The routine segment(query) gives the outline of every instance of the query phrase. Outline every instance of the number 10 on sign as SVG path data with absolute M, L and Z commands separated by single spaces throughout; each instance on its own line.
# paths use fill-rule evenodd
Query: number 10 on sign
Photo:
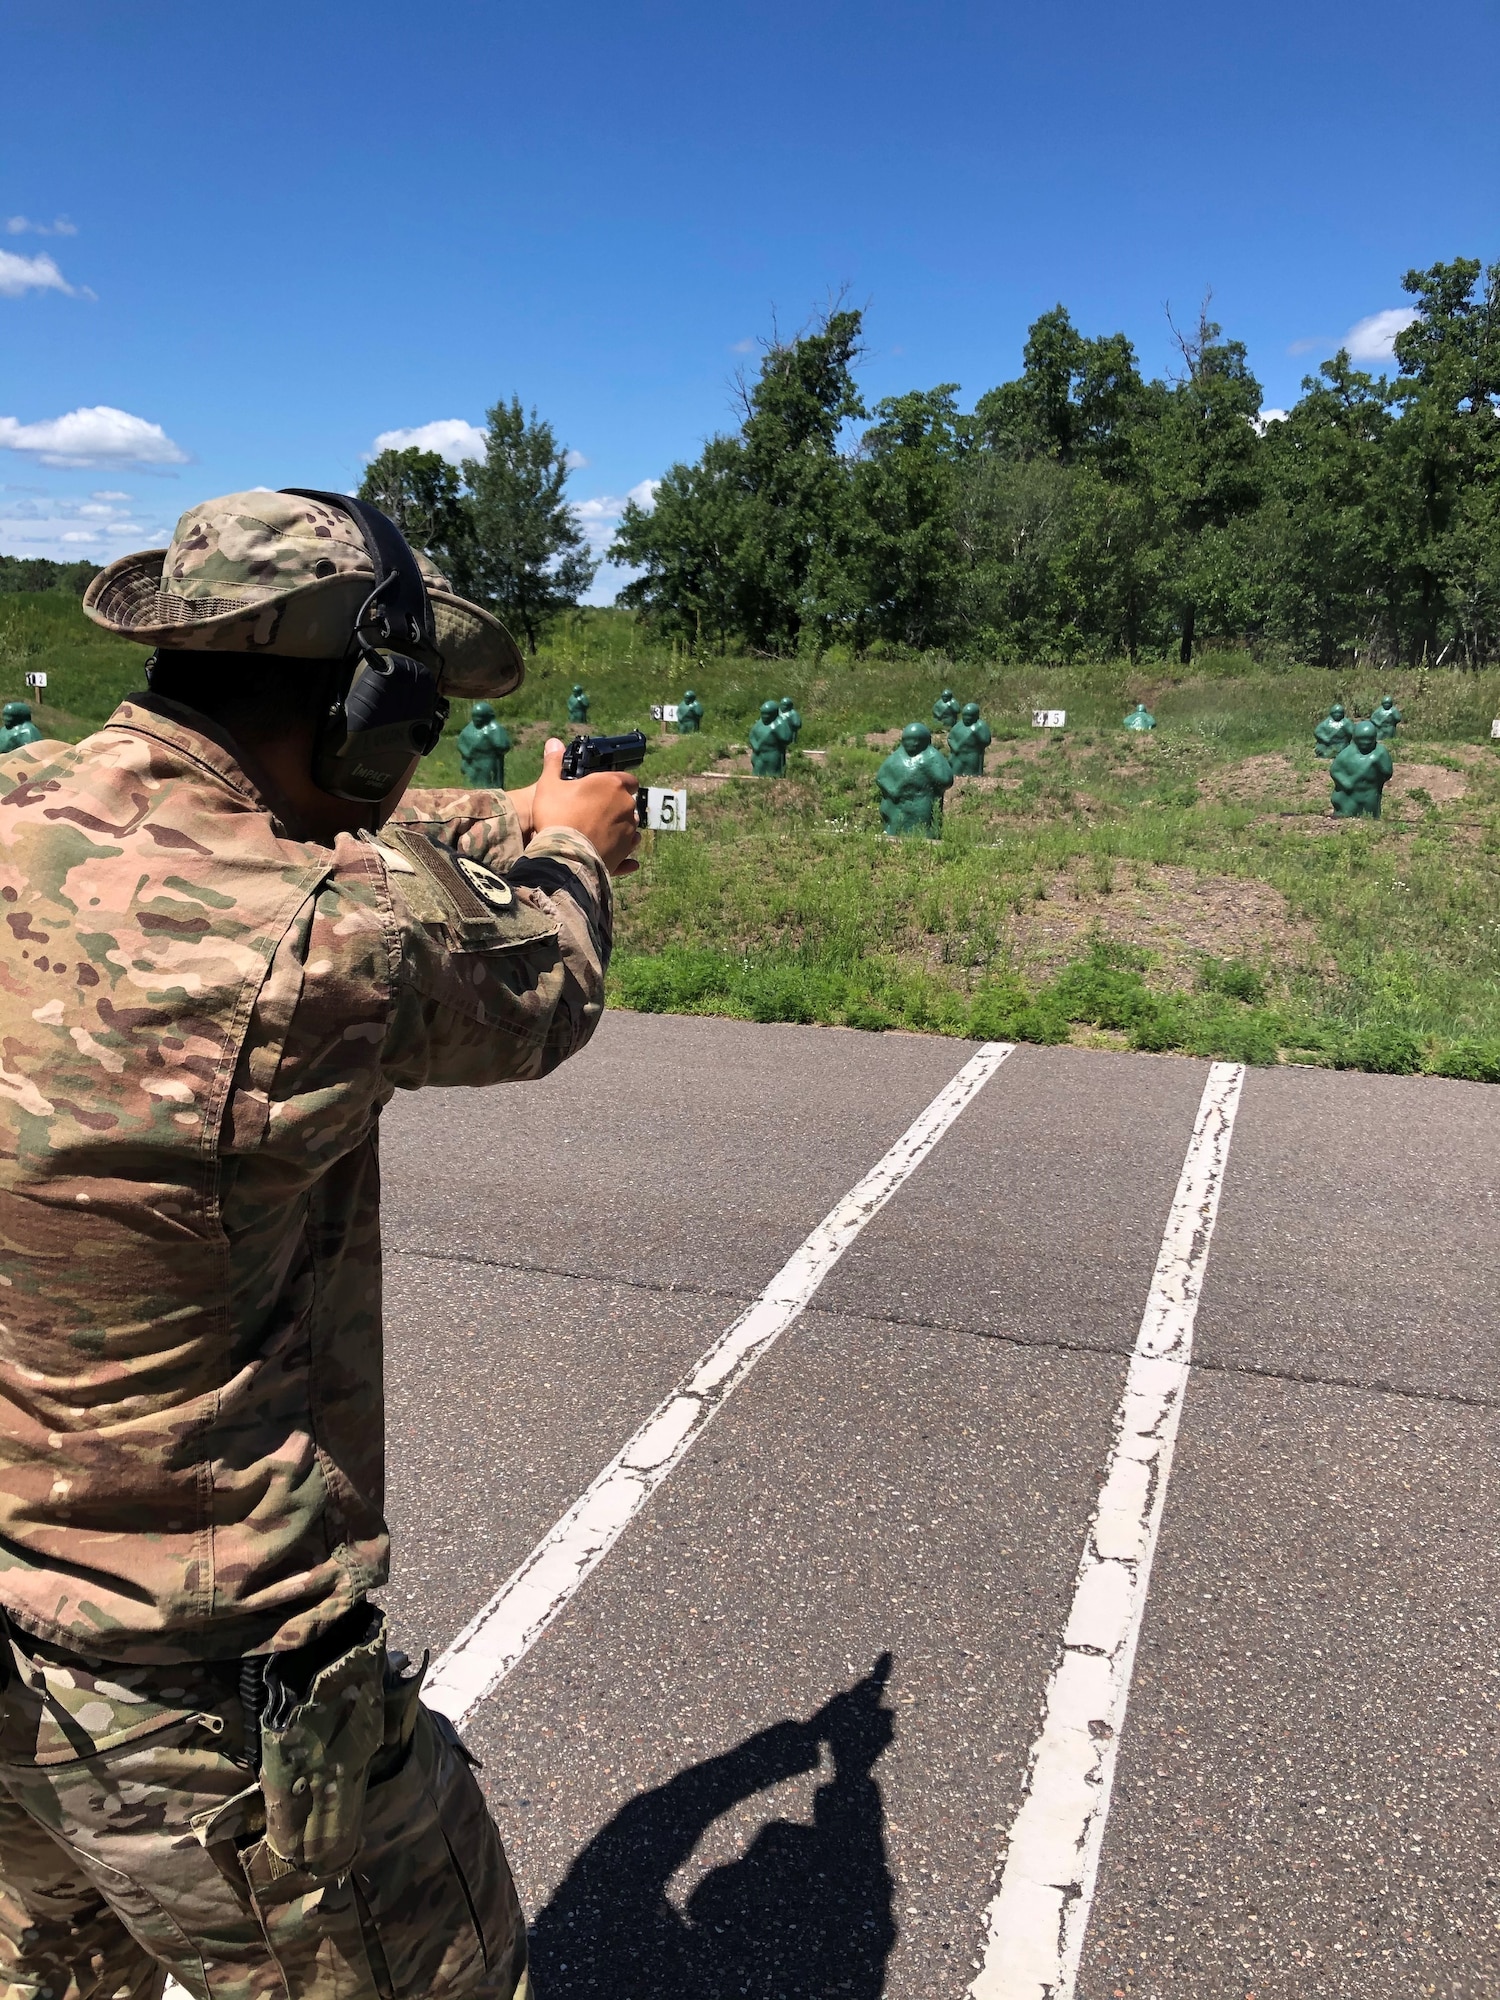
M 687 813 L 687 790 L 674 790 L 650 786 L 646 793 L 647 807 L 646 826 L 652 831 L 676 831 L 685 828 Z

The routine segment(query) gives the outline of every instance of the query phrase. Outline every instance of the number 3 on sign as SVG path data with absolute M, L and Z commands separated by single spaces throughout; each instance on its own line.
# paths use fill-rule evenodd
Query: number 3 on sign
M 687 790 L 674 790 L 650 786 L 647 791 L 647 828 L 658 831 L 675 831 L 684 829 L 687 815 Z

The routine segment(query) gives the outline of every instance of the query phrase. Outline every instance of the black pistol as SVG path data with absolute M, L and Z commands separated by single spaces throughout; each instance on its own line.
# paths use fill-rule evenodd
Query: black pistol
M 564 750 L 561 774 L 567 780 L 600 772 L 635 770 L 642 764 L 649 746 L 645 734 L 637 730 L 615 735 L 585 735 L 573 739 Z M 637 820 L 640 825 L 646 824 L 647 792 L 642 788 L 637 791 Z

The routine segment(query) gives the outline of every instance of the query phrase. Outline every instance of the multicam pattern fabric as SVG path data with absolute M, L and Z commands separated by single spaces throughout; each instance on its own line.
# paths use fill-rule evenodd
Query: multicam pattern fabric
M 16 781 L 0 802 L 0 1153 L 0 1603 L 24 1631 L 78 1653 L 131 1663 L 223 1658 L 304 1643 L 386 1578 L 376 1123 L 393 1090 L 542 1076 L 585 1042 L 599 1019 L 612 924 L 609 878 L 586 839 L 555 829 L 526 847 L 503 796 L 455 793 L 411 802 L 379 838 L 342 834 L 332 848 L 289 838 L 256 794 L 225 739 L 192 711 L 137 698 L 80 746 L 35 745 L 0 764 Z
M 84 612 L 104 628 L 148 644 L 311 658 L 341 658 L 374 580 L 374 567 L 355 521 L 339 507 L 293 494 L 254 490 L 205 500 L 179 518 L 169 549 L 138 552 L 118 559 L 92 579 L 84 598 Z M 472 697 L 510 694 L 524 678 L 524 663 L 513 639 L 493 613 L 454 595 L 443 576 L 421 558 L 442 661 L 428 658 L 446 694 Z
M 409 2000 L 433 1994 L 448 2000 L 528 2000 L 525 1929 L 506 1858 L 463 1749 L 447 1721 L 407 1699 L 400 1683 L 388 1682 L 385 1747 L 377 1754 L 353 1863 L 340 1881 L 317 1881 L 277 1863 L 268 1852 L 261 1795 L 242 1764 L 243 1722 L 230 1668 L 63 1665 L 0 1640 L 0 1654 L 12 1670 L 0 1727 L 0 1977 L 6 1993 L 71 2000 L 155 2000 L 167 1971 L 201 2000 Z

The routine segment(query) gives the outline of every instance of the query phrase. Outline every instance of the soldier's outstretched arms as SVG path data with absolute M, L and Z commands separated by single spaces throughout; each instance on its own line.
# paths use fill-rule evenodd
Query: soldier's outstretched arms
M 544 1075 L 587 1043 L 602 1013 L 604 977 L 612 944 L 613 904 L 608 868 L 591 841 L 574 827 L 546 826 L 524 841 L 519 818 L 505 794 L 416 794 L 370 843 L 381 865 L 395 936 L 392 997 L 381 1062 L 387 1086 L 482 1084 Z

